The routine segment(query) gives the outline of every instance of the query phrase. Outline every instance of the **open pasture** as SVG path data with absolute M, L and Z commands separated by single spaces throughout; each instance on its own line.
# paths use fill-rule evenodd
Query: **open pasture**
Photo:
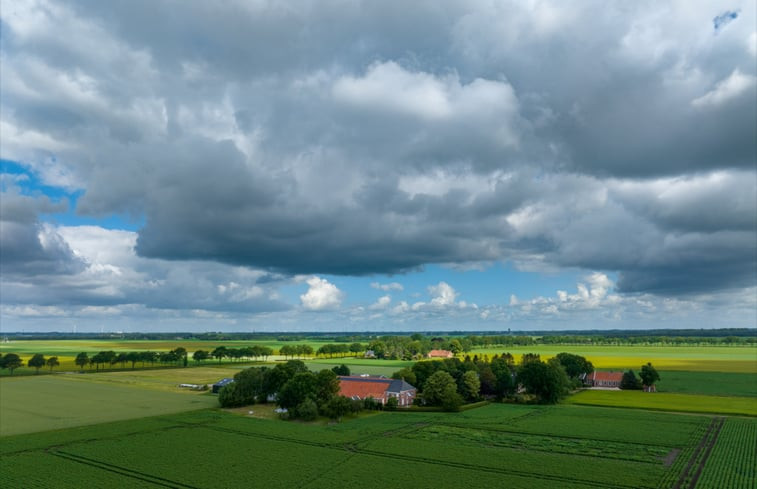
M 218 488 L 247 486 L 320 488 L 349 487 L 383 488 L 395 485 L 425 487 L 433 480 L 434 487 L 456 487 L 468 480 L 487 487 L 539 488 L 562 487 L 642 488 L 673 487 L 685 471 L 713 420 L 708 417 L 577 406 L 516 406 L 495 404 L 462 413 L 376 413 L 336 424 L 286 422 L 245 417 L 216 410 L 204 410 L 53 432 L 7 437 L 0 446 L 0 484 L 11 488 L 34 479 L 35 485 L 63 487 L 99 486 L 128 487 Z M 755 465 L 754 453 L 747 452 L 738 462 L 742 473 Z M 57 477 L 61 473 L 75 476 Z
M 0 383 L 0 436 L 59 429 L 124 419 L 133 419 L 147 416 L 213 407 L 217 405 L 216 397 L 195 392 L 182 392 L 176 387 L 173 392 L 156 389 L 147 389 L 126 383 L 90 381 L 90 375 L 64 375 L 3 378 Z
M 660 371 L 661 380 L 656 385 L 658 392 L 668 392 L 677 393 L 722 396 L 757 397 L 757 375 L 738 372 L 700 372 L 678 371 Z
M 660 392 L 654 393 L 647 393 L 640 391 L 602 390 L 584 390 L 566 399 L 566 403 L 581 405 L 636 408 L 667 411 L 736 415 L 757 416 L 757 403 L 754 398 L 747 397 L 698 395 Z

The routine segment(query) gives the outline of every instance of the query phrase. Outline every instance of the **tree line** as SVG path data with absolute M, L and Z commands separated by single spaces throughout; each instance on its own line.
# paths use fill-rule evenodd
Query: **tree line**
M 413 366 L 404 368 L 391 375 L 396 379 L 403 379 L 420 390 L 416 402 L 423 405 L 438 406 L 450 411 L 456 411 L 464 402 L 473 402 L 486 398 L 494 398 L 498 400 L 515 399 L 519 395 L 525 400 L 524 394 L 538 403 L 554 403 L 566 395 L 569 391 L 582 385 L 581 376 L 593 372 L 594 368 L 590 361 L 581 356 L 568 353 L 561 353 L 545 362 L 541 360 L 539 354 L 524 354 L 519 363 L 515 363 L 513 355 L 507 352 L 490 358 L 486 356 L 468 356 L 463 360 L 453 358 L 436 361 L 417 362 Z
M 28 366 L 36 369 L 36 374 L 38 374 L 40 369 L 44 367 L 48 367 L 52 373 L 52 369 L 60 365 L 59 360 L 57 356 L 52 356 L 47 358 L 42 354 L 37 353 L 33 355 L 27 362 Z M 24 366 L 24 361 L 16 353 L 8 353 L 4 355 L 0 354 L 0 370 L 8 369 L 11 375 L 13 375 L 13 371 L 18 368 Z

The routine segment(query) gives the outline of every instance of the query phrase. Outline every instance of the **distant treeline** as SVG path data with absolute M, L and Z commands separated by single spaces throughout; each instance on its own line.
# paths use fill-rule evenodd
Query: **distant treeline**
M 7 333 L 2 337 L 12 340 L 146 340 L 173 341 L 276 341 L 283 342 L 326 341 L 336 343 L 368 342 L 401 337 L 422 337 L 433 341 L 442 338 L 446 340 L 456 339 L 469 341 L 474 347 L 501 346 L 528 346 L 540 344 L 569 345 L 634 345 L 682 345 L 686 344 L 729 345 L 757 345 L 757 328 L 728 328 L 724 329 L 662 329 L 640 330 L 572 331 L 462 332 L 439 332 L 373 333 L 368 332 L 335 334 L 331 333 L 243 333 L 239 332 L 183 333 L 61 333 Z

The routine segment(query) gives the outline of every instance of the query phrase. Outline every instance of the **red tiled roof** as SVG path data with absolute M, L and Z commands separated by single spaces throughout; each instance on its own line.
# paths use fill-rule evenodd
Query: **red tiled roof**
M 623 374 L 622 372 L 610 372 L 594 371 L 590 379 L 594 381 L 615 382 L 619 382 L 622 380 Z
M 429 359 L 430 358 L 435 357 L 443 357 L 445 358 L 454 356 L 451 351 L 445 350 L 431 350 L 428 354 Z
M 359 377 L 340 377 L 340 390 L 339 395 L 351 398 L 355 398 L 364 399 L 370 397 L 377 399 L 383 398 L 388 387 L 391 385 L 392 379 L 361 378 Z

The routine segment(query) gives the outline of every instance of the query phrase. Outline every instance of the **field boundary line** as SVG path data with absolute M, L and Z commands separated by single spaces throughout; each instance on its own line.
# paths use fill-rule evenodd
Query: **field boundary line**
M 704 465 L 715 443 L 725 421 L 724 417 L 713 418 L 705 433 L 691 456 L 685 468 L 682 472 L 672 489 L 684 489 L 682 488 L 692 489 L 695 487 Z M 696 471 L 691 475 L 691 479 L 688 484 L 684 484 L 689 479 L 692 468 L 696 466 Z
M 54 456 L 102 470 L 108 471 L 113 473 L 147 482 L 172 489 L 201 489 L 201 488 L 164 478 L 148 474 L 105 462 L 74 454 L 57 450 L 52 450 L 47 452 Z
M 622 484 L 611 484 L 572 477 L 556 476 L 541 474 L 537 475 L 532 472 L 520 471 L 516 469 L 508 469 L 457 462 L 441 461 L 418 456 L 399 454 L 359 447 L 349 443 L 322 443 L 250 432 L 244 432 L 231 429 L 213 426 L 201 426 L 200 428 L 259 438 L 288 443 L 292 443 L 349 452 L 355 454 L 361 454 L 428 464 L 446 466 L 454 468 L 488 472 L 497 474 L 512 475 L 529 478 L 535 478 L 559 482 L 564 481 L 577 483 L 593 487 L 623 489 L 638 489 L 639 486 L 634 486 Z

